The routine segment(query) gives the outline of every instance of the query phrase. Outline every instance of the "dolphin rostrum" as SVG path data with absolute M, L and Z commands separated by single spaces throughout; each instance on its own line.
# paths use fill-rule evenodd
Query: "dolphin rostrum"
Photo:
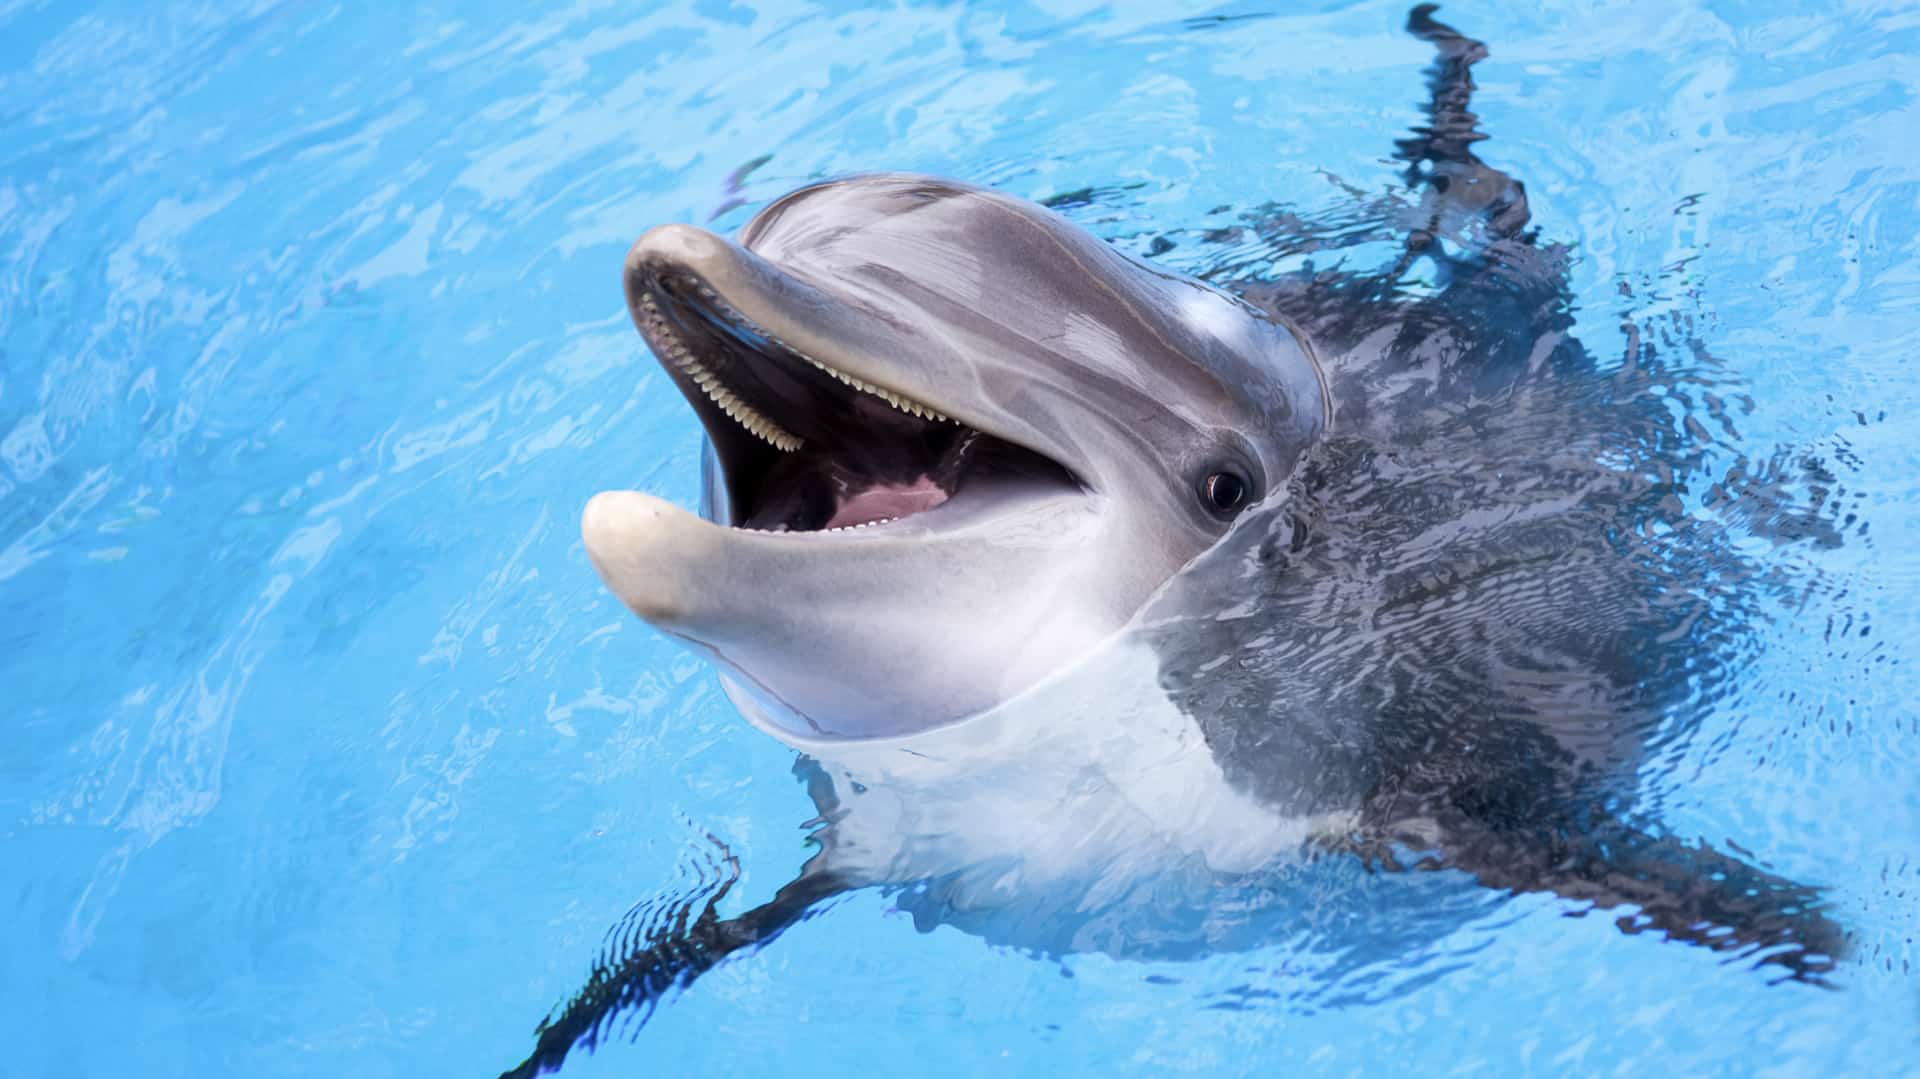
M 1554 893 L 1601 908 L 1630 908 L 1620 922 L 1821 981 L 1844 947 L 1815 890 L 1635 820 L 1635 775 L 1655 737 L 1674 737 L 1676 702 L 1738 629 L 1741 588 L 1765 584 L 1675 497 L 1700 457 L 1663 401 L 1685 378 L 1649 363 L 1604 373 L 1571 335 L 1562 249 L 1536 241 L 1522 185 L 1476 157 L 1468 68 L 1486 52 L 1420 7 L 1408 28 L 1435 47 L 1427 125 L 1399 146 L 1417 202 L 1381 206 L 1405 254 L 1380 276 L 1314 271 L 1203 283 L 1125 254 L 1042 206 L 961 182 L 892 173 L 818 183 L 777 199 L 731 240 L 685 225 L 655 227 L 628 252 L 623 278 L 633 322 L 703 423 L 708 441 L 700 516 L 632 490 L 598 494 L 582 515 L 587 554 L 610 589 L 642 618 L 714 659 L 728 694 L 752 723 L 797 749 L 820 820 L 814 857 L 769 902 L 728 920 L 705 906 L 621 935 L 586 987 L 541 1028 L 535 1052 L 512 1074 L 535 1074 L 732 953 L 766 941 L 846 889 L 887 887 L 918 914 L 992 929 L 992 911 L 1019 907 L 1022 926 L 1053 925 L 1060 950 L 1147 939 L 1223 947 L 1219 916 L 1189 935 L 1128 933 L 1105 921 L 1143 881 L 1202 878 L 1193 902 L 1305 855 L 1352 854 L 1374 867 L 1456 870 L 1490 888 Z M 1255 226 L 1276 234 L 1310 226 L 1275 212 Z M 1430 275 L 1422 289 L 1400 284 L 1419 265 Z

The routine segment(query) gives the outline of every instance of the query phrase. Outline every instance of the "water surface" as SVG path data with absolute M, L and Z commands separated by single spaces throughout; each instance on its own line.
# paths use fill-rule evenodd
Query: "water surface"
M 693 503 L 699 431 L 628 325 L 616 274 L 626 244 L 665 220 L 734 228 L 758 205 L 811 178 L 882 167 L 946 173 L 1036 198 L 1101 188 L 1067 211 L 1100 234 L 1189 270 L 1216 266 L 1221 246 L 1179 241 L 1272 201 L 1321 218 L 1399 183 L 1392 142 L 1418 121 L 1426 47 L 1401 33 L 1403 6 L 1337 3 L 1278 18 L 1246 5 L 687 7 L 468 5 L 415 8 L 0 2 L 0 795 L 0 900 L 9 927 L 0 977 L 10 1074 L 489 1074 L 524 1055 L 533 1022 L 576 987 L 605 930 L 637 901 L 712 880 L 716 839 L 739 860 L 734 909 L 764 899 L 799 866 L 808 804 L 787 752 L 737 719 L 705 667 L 629 617 L 592 577 L 576 534 L 577 509 L 598 488 L 629 485 Z M 1845 542 L 1773 544 L 1754 521 L 1750 551 L 1807 586 L 1756 599 L 1737 682 L 1706 703 L 1698 733 L 1646 765 L 1661 818 L 1675 831 L 1754 851 L 1785 877 L 1825 884 L 1857 944 L 1837 992 L 1781 985 L 1695 949 L 1630 937 L 1549 897 L 1478 895 L 1457 930 L 1412 953 L 1380 948 L 1360 917 L 1345 980 L 1302 994 L 1283 947 L 1165 963 L 1034 956 L 945 927 L 924 933 L 880 895 L 855 895 L 753 958 L 722 967 L 653 1018 L 640 1040 L 569 1061 L 578 1074 L 733 1067 L 791 1075 L 906 1066 L 927 1074 L 1364 1072 L 1397 1061 L 1429 1071 L 1876 1072 L 1908 1067 L 1920 1042 L 1916 898 L 1920 893 L 1920 682 L 1907 659 L 1920 639 L 1920 382 L 1920 155 L 1913 140 L 1920 14 L 1862 3 L 1817 17 L 1761 6 L 1643 4 L 1595 15 L 1579 4 L 1444 12 L 1494 51 L 1476 71 L 1487 158 L 1526 182 L 1543 236 L 1572 245 L 1577 332 L 1596 357 L 1619 357 L 1642 326 L 1709 353 L 1751 397 L 1727 455 L 1759 461 L 1804 448 L 1832 472 L 1820 509 Z M 1382 911 L 1404 910 L 1430 881 L 1376 879 Z M 1392 249 L 1359 243 L 1344 258 L 1390 260 Z

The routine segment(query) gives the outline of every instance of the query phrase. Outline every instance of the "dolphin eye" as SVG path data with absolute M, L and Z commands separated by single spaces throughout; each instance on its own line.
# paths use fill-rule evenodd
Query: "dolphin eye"
M 1218 515 L 1231 515 L 1245 506 L 1251 493 L 1251 485 L 1244 475 L 1234 470 L 1222 470 L 1210 474 L 1203 480 L 1201 491 L 1206 506 Z

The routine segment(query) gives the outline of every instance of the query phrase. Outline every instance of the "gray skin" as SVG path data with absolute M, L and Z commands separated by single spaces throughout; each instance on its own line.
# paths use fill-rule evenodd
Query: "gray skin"
M 704 422 L 718 466 L 707 469 L 706 521 L 640 492 L 601 493 L 582 516 L 587 551 L 607 585 L 640 616 L 716 658 L 751 717 L 790 742 L 903 735 L 977 715 L 1019 694 L 1121 630 L 1154 590 L 1224 533 L 1233 516 L 1208 507 L 1207 479 L 1227 471 L 1244 480 L 1248 505 L 1287 477 L 1326 423 L 1325 385 L 1307 348 L 1286 324 L 1213 287 L 1137 262 L 1034 204 L 964 184 L 919 176 L 877 175 L 811 186 L 779 199 L 752 220 L 737 243 L 690 226 L 666 225 L 644 234 L 626 257 L 625 284 L 636 323 Z M 880 459 L 870 473 L 939 471 L 941 456 L 907 453 L 905 444 L 951 436 L 959 424 L 1060 466 L 1039 472 L 974 459 L 946 503 L 893 521 L 832 532 L 737 527 L 774 494 L 752 488 L 766 470 L 818 454 Z M 806 444 L 783 454 L 726 413 L 674 356 L 682 347 L 734 394 Z M 915 417 L 818 369 L 815 364 L 945 414 L 951 421 Z
M 1486 52 L 1416 8 L 1408 29 L 1436 47 L 1427 124 L 1399 145 L 1415 200 L 1363 205 L 1368 230 L 1266 212 L 1251 223 L 1283 251 L 1398 236 L 1406 255 L 1384 274 L 1222 275 L 1212 286 L 1130 258 L 1040 206 L 956 182 L 887 174 L 814 185 L 772 203 L 732 241 L 681 225 L 649 231 L 629 253 L 624 280 L 637 326 L 699 414 L 711 441 L 702 518 L 634 491 L 597 495 L 582 520 L 590 558 L 612 590 L 643 618 L 715 658 L 729 692 L 751 721 L 796 748 L 819 816 L 816 855 L 769 901 L 730 919 L 715 912 L 731 881 L 669 913 L 638 909 L 581 992 L 539 1028 L 536 1050 L 511 1074 L 536 1074 L 733 953 L 765 943 L 836 893 L 877 885 L 916 915 L 1031 949 L 1173 956 L 1258 944 L 1329 918 L 1327 955 L 1360 956 L 1355 934 L 1448 933 L 1432 894 L 1335 900 L 1352 878 L 1285 876 L 1303 864 L 1444 870 L 1488 888 L 1552 892 L 1591 907 L 1632 909 L 1620 922 L 1820 982 L 1845 946 L 1814 890 L 1664 832 L 1632 810 L 1650 743 L 1687 737 L 1687 703 L 1730 680 L 1751 595 L 1782 587 L 1681 506 L 1706 449 L 1665 402 L 1700 398 L 1725 423 L 1715 387 L 1642 351 L 1605 373 L 1570 335 L 1564 249 L 1535 243 L 1523 187 L 1476 157 L 1468 68 Z M 1736 465 L 1715 491 L 1749 521 L 1780 522 L 1782 540 L 1838 541 L 1816 510 L 1793 506 L 1779 461 Z M 882 525 L 821 532 L 837 516 L 916 507 L 936 489 L 952 497 Z M 1243 482 L 1242 498 L 1220 506 L 1218 476 Z

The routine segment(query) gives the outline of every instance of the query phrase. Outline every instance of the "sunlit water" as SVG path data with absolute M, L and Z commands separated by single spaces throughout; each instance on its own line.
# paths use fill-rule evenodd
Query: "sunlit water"
M 0 981 L 7 1074 L 490 1074 L 524 1056 L 534 1022 L 577 987 L 604 934 L 636 901 L 699 889 L 722 843 L 741 867 L 727 910 L 762 901 L 799 866 L 811 804 L 790 775 L 792 754 L 738 720 L 705 667 L 626 615 L 591 574 L 576 533 L 578 507 L 598 488 L 632 485 L 692 504 L 699 433 L 629 326 L 616 279 L 624 246 L 656 222 L 739 225 L 755 206 L 810 178 L 884 166 L 951 174 L 1037 198 L 1097 186 L 1109 195 L 1068 211 L 1099 233 L 1143 252 L 1276 201 L 1312 218 L 1397 183 L 1392 143 L 1417 121 L 1427 47 L 1403 35 L 1395 3 L 1245 20 L 1256 8 L 1042 5 L 1003 13 L 942 6 L 789 12 L 704 2 L 685 12 L 590 4 L 531 17 L 523 5 L 381 8 L 0 2 L 0 895 L 7 927 Z M 1634 327 L 1660 327 L 1736 375 L 1752 402 L 1725 453 L 1759 461 L 1807 448 L 1832 472 L 1819 512 L 1844 541 L 1750 545 L 1803 588 L 1752 597 L 1737 682 L 1700 704 L 1697 733 L 1648 761 L 1658 815 L 1674 831 L 1757 852 L 1781 875 L 1824 885 L 1856 944 L 1834 991 L 1782 984 L 1697 949 L 1619 934 L 1609 917 L 1565 918 L 1566 901 L 1329 869 L 1353 946 L 1311 989 L 1284 944 L 1169 962 L 1032 954 L 943 924 L 923 933 L 889 898 L 865 892 L 702 979 L 625 1042 L 570 1059 L 569 1074 L 740 1068 L 751 1074 L 1371 1071 L 1874 1072 L 1909 1070 L 1920 1042 L 1920 680 L 1907 659 L 1920 638 L 1920 380 L 1920 152 L 1914 143 L 1920 14 L 1867 5 L 1821 17 L 1648 4 L 1632 11 L 1449 9 L 1494 55 L 1476 70 L 1487 158 L 1526 182 L 1543 236 L 1571 244 L 1579 334 L 1596 357 L 1622 356 Z M 1452 913 L 1444 936 L 1402 948 L 1392 924 L 1432 897 Z M 1218 264 L 1221 246 L 1181 242 L 1160 257 L 1186 269 Z

